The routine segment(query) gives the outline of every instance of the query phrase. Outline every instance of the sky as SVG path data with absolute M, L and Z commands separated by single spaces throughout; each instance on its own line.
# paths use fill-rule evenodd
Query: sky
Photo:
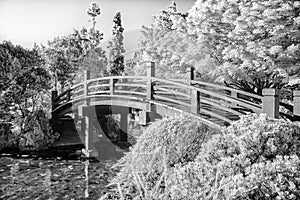
M 133 32 L 139 29 L 143 25 L 150 25 L 153 15 L 157 14 L 159 10 L 164 9 L 171 4 L 171 0 L 92 0 L 94 1 L 86 0 L 0 0 L 0 41 L 7 40 L 11 41 L 14 45 L 21 45 L 27 48 L 32 48 L 34 43 L 41 44 L 46 44 L 48 40 L 51 40 L 55 37 L 65 35 L 72 33 L 73 29 L 79 29 L 83 26 L 90 27 L 89 18 L 86 12 L 91 2 L 97 2 L 101 9 L 101 14 L 97 18 L 96 28 L 104 33 L 104 40 L 111 38 L 112 20 L 114 15 L 117 11 L 121 11 L 122 22 L 124 29 L 124 33 Z M 184 13 L 188 11 L 196 0 L 176 0 L 177 6 L 179 11 Z

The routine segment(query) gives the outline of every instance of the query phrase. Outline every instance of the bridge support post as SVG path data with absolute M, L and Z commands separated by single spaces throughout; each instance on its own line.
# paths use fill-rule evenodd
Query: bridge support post
M 114 95 L 115 86 L 114 88 L 115 81 L 113 80 L 116 80 L 112 77 L 111 76 L 109 84 L 110 86 L 109 85 L 110 89 L 110 95 Z
M 56 105 L 55 106 L 55 101 L 58 95 L 58 94 L 57 90 L 52 90 L 51 93 L 51 101 L 52 107 L 51 108 L 52 112 L 51 113 L 52 125 L 53 127 L 53 119 L 57 116 L 54 116 L 53 111 L 55 109 Z
M 195 74 L 194 73 L 195 69 L 194 67 L 190 67 L 186 69 L 186 72 L 187 82 L 190 86 L 191 84 L 191 80 L 192 82 L 195 78 Z M 188 89 L 187 91 L 187 95 L 188 93 L 190 96 L 192 91 Z
M 152 77 L 155 77 L 155 64 L 154 62 L 150 62 L 148 63 L 147 64 L 147 69 L 146 73 L 147 77 L 146 86 L 146 97 L 148 100 L 152 100 L 154 99 L 153 94 L 154 93 L 153 86 L 154 86 L 152 81 Z M 149 113 L 153 111 L 154 108 L 153 107 L 151 103 L 149 103 L 149 109 L 146 111 L 139 112 L 139 117 L 144 120 L 143 121 L 142 124 L 145 125 L 149 122 Z
M 300 90 L 296 90 L 293 92 L 293 96 L 294 106 L 293 113 L 296 118 L 300 118 Z
M 194 114 L 199 114 L 200 112 L 200 92 L 198 91 L 192 90 L 191 93 L 191 112 Z
M 58 91 L 57 90 L 53 90 L 52 92 L 51 90 L 51 94 L 52 106 L 52 112 L 55 108 L 55 101 L 58 96 Z
M 235 91 L 231 91 L 231 92 L 230 96 L 236 99 L 238 98 L 238 93 Z M 232 103 L 231 105 L 232 107 L 236 107 L 239 106 L 235 103 Z
M 155 77 L 155 63 L 153 62 L 151 62 L 147 64 L 147 78 L 146 89 L 147 87 L 146 97 L 148 100 L 152 100 L 153 98 L 153 90 L 152 77 Z
M 262 109 L 262 113 L 268 114 L 267 115 L 267 117 L 274 118 L 279 118 L 279 91 L 275 89 L 267 88 L 269 89 L 263 89 L 262 93 L 263 95 Z
M 195 79 L 195 68 L 193 67 L 188 67 L 186 70 L 186 74 L 188 83 L 191 83 L 189 82 Z
M 187 90 L 187 94 L 191 95 L 191 112 L 195 114 L 199 114 L 200 112 L 200 93 L 201 92 L 189 89 Z M 187 67 L 186 73 L 188 84 L 191 85 L 191 80 L 192 82 L 195 78 L 195 68 L 193 67 L 189 67 L 188 69 Z
M 120 135 L 120 141 L 121 143 L 125 142 L 124 143 L 128 141 L 128 135 L 127 137 L 128 131 L 128 120 L 129 108 L 122 108 L 120 111 L 121 115 L 120 120 L 120 130 L 121 128 Z
M 84 101 L 84 105 L 89 105 L 89 100 L 87 99 L 88 95 L 88 81 L 90 78 L 90 71 L 88 70 L 84 70 L 84 75 L 83 79 L 84 78 L 83 82 L 84 88 L 84 96 L 85 100 Z

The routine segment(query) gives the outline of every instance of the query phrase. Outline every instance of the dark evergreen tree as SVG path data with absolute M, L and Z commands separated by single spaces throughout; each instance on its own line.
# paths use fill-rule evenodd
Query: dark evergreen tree
M 23 120 L 27 115 L 27 113 L 35 111 L 36 107 L 41 106 L 40 100 L 42 95 L 44 95 L 50 87 L 50 74 L 44 67 L 44 61 L 36 49 L 31 50 L 25 49 L 18 45 L 14 45 L 10 42 L 3 41 L 5 42 L 0 43 L 0 105 L 5 105 L 5 107 L 1 108 L 0 117 L 0 122 L 4 115 L 12 115 L 16 118 L 21 116 Z
M 112 40 L 108 43 L 109 58 L 109 64 L 108 62 L 107 70 L 108 74 L 113 75 L 121 75 L 124 70 L 124 58 L 123 54 L 125 51 L 123 41 L 124 39 L 123 34 L 124 28 L 122 27 L 121 20 L 121 13 L 117 12 L 114 17 L 113 22 L 114 26 L 113 24 L 112 36 L 113 36 Z

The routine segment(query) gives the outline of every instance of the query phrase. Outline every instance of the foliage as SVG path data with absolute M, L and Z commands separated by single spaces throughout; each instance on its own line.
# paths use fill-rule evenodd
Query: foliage
M 91 21 L 93 24 L 93 28 L 95 31 L 96 20 L 95 18 L 101 14 L 101 10 L 98 4 L 94 2 L 93 1 L 87 11 L 87 14 L 91 17 Z
M 229 0 L 223 0 L 219 1 L 213 0 L 198 0 L 189 12 L 189 25 L 188 32 L 196 37 L 198 42 L 212 58 L 216 60 L 220 66 L 216 71 L 220 81 L 224 81 L 229 85 L 237 87 L 250 92 L 261 94 L 263 88 L 281 88 L 287 84 L 298 84 L 300 43 L 299 30 L 300 20 L 299 11 L 300 5 L 299 1 L 290 0 L 286 1 L 280 0 L 271 1 L 267 0 L 243 0 L 239 1 Z M 290 75 L 289 79 L 285 78 Z
M 11 120 L 16 119 L 20 117 L 24 118 L 28 112 L 33 112 L 39 107 L 43 107 L 43 103 L 40 102 L 40 100 L 45 93 L 49 88 L 50 76 L 46 69 L 43 68 L 43 60 L 36 49 L 30 50 L 25 49 L 20 46 L 15 46 L 9 42 L 3 42 L 0 46 L 0 51 L 2 52 L 1 63 L 1 79 L 3 84 L 0 90 L 1 104 L 3 108 L 4 114 L 2 110 L 2 117 L 8 114 L 12 116 Z
M 103 40 L 103 33 L 96 29 L 96 17 L 101 14 L 100 7 L 95 3 L 91 3 L 91 7 L 87 10 L 87 14 L 90 16 L 91 28 L 88 29 L 83 26 L 80 30 L 74 29 L 73 33 L 65 36 L 59 37 L 54 38 L 52 41 L 48 41 L 47 47 L 42 46 L 41 50 L 47 62 L 46 63 L 48 67 L 51 72 L 52 76 L 55 80 L 54 85 L 56 89 L 60 85 L 62 91 L 64 87 L 72 85 L 74 82 L 78 82 L 82 80 L 82 74 L 77 72 L 81 72 L 86 69 L 91 70 L 92 78 L 102 76 L 106 73 L 105 68 L 107 61 L 105 54 L 105 52 L 101 47 L 101 40 Z
M 117 166 L 122 168 L 111 184 L 119 186 L 119 195 L 131 195 L 132 197 L 155 198 L 157 199 L 163 190 L 164 186 L 164 177 L 167 171 L 176 164 L 181 163 L 186 163 L 193 160 L 198 153 L 203 142 L 207 140 L 209 133 L 206 126 L 205 126 L 198 121 L 188 116 L 181 116 L 173 118 L 166 118 L 160 121 L 155 122 L 149 126 L 141 136 L 137 139 L 137 143 L 133 147 L 130 152 L 125 155 L 120 161 Z
M 194 36 L 189 34 L 187 31 L 187 14 L 180 13 L 177 9 L 176 3 L 173 1 L 171 5 L 165 10 L 161 10 L 158 14 L 154 16 L 153 21 L 149 26 L 143 26 L 141 31 L 142 35 L 141 42 L 143 60 L 149 61 L 150 60 L 156 62 L 156 73 L 158 77 L 171 78 L 184 78 L 187 67 L 196 67 L 199 76 L 201 73 L 201 78 L 213 80 L 212 73 L 208 77 L 209 72 L 213 70 L 216 64 L 214 60 L 204 53 L 202 46 L 198 44 Z M 141 70 L 137 69 L 134 73 L 139 74 Z M 137 65 L 137 68 L 144 68 L 142 66 Z
M 107 70 L 108 74 L 113 75 L 121 75 L 124 70 L 124 58 L 123 53 L 125 52 L 123 40 L 124 40 L 123 34 L 124 28 L 122 27 L 121 20 L 121 13 L 117 12 L 114 17 L 113 20 L 113 26 L 112 35 L 113 37 L 111 41 L 109 41 L 107 48 L 108 48 L 109 54 L 109 59 L 108 57 L 109 62 L 107 68 Z
M 40 118 L 36 119 L 36 113 L 45 112 L 41 110 L 48 111 L 50 105 L 48 97 L 49 95 L 47 90 L 50 89 L 50 75 L 44 67 L 44 61 L 36 48 L 29 50 L 25 49 L 20 46 L 15 46 L 9 42 L 4 42 L 0 45 L 1 59 L 1 72 L 3 87 L 1 87 L 0 94 L 1 99 L 0 106 L 1 104 L 0 120 L 12 124 L 12 128 L 4 133 L 6 140 L 6 147 L 18 147 L 28 146 L 20 143 L 23 137 L 42 137 L 43 140 L 31 145 L 46 146 L 51 143 L 55 136 L 52 134 L 49 122 L 29 122 L 28 119 L 35 118 L 35 120 L 39 120 Z M 35 126 L 39 125 L 40 130 Z M 42 142 L 44 144 L 38 144 Z
M 65 36 L 56 38 L 52 41 L 48 41 L 48 46 L 42 48 L 42 52 L 46 58 L 48 68 L 50 69 L 52 75 L 55 79 L 55 88 L 58 88 L 57 82 L 61 87 L 61 91 L 65 87 L 73 84 L 74 80 L 78 82 L 82 79 L 82 75 L 77 71 L 83 71 L 85 68 L 91 71 L 92 77 L 90 78 L 98 77 L 104 74 L 105 72 L 106 59 L 104 50 L 100 47 L 101 41 L 104 35 L 97 30 L 90 29 L 90 31 L 83 27 L 81 30 L 75 30 L 72 34 Z
M 51 74 L 52 76 L 53 86 L 56 90 L 60 86 L 62 91 L 65 86 L 71 84 L 71 80 L 75 77 L 75 73 L 78 69 L 79 61 L 79 57 L 82 50 L 77 48 L 77 46 L 71 44 L 70 36 L 65 36 L 61 37 L 55 37 L 52 41 L 48 41 L 47 46 L 42 46 L 40 50 L 46 62 L 46 66 Z
M 4 122 L 0 123 L 0 128 L 2 128 L 0 134 L 1 138 L 0 149 L 5 148 L 17 148 L 21 150 L 38 150 L 45 149 L 51 145 L 59 136 L 59 134 L 53 132 L 50 120 L 46 116 L 42 110 L 39 110 L 34 112 L 27 114 L 24 120 L 21 125 L 14 120 L 14 124 L 10 123 L 6 123 Z
M 178 165 L 169 172 L 166 186 L 170 199 L 202 199 L 299 199 L 300 175 L 299 171 L 300 167 L 299 151 L 300 133 L 300 128 L 286 121 L 269 119 L 262 115 L 253 115 L 242 117 L 241 119 L 222 131 L 222 134 L 215 135 L 204 145 L 196 159 L 191 163 Z
M 33 113 L 32 113 L 25 118 L 25 123 L 23 124 L 23 128 L 24 132 L 18 140 L 17 142 L 21 150 L 25 150 L 32 149 L 36 150 L 39 149 L 44 149 L 50 146 L 51 146 L 56 139 L 58 139 L 59 135 L 58 133 L 54 133 L 52 129 L 51 121 L 47 118 L 42 110 L 39 110 Z

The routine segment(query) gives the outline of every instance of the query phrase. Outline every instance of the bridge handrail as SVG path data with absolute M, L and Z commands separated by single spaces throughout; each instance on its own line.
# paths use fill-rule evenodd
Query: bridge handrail
M 77 99 L 86 99 L 99 94 L 101 97 L 119 95 L 124 97 L 129 95 L 143 98 L 148 101 L 155 101 L 173 107 L 180 107 L 180 109 L 190 109 L 190 112 L 198 115 L 207 114 L 223 121 L 227 122 L 248 112 L 254 112 L 258 113 L 267 112 L 269 108 L 275 112 L 279 113 L 274 102 L 278 94 L 272 90 L 266 90 L 264 96 L 262 96 L 222 85 L 195 80 L 192 70 L 188 72 L 186 80 L 171 79 L 171 80 L 156 77 L 153 68 L 154 66 L 152 62 L 147 68 L 147 76 L 114 76 L 89 79 L 89 75 L 85 72 L 84 81 L 76 85 L 65 91 L 53 99 L 54 105 L 64 104 Z M 292 112 L 295 108 L 291 105 L 280 102 L 280 106 L 284 106 Z M 232 113 L 233 117 L 224 116 L 223 112 Z M 300 104 L 300 91 L 298 100 Z M 267 102 L 271 102 L 270 106 Z
M 159 90 L 167 92 L 170 91 L 170 94 L 174 93 L 174 94 L 186 97 L 190 100 L 190 94 L 186 94 L 182 92 L 175 91 L 170 90 L 167 86 L 172 86 L 172 87 L 185 90 L 196 91 L 211 96 L 211 98 L 215 98 L 223 100 L 231 103 L 235 103 L 239 105 L 252 110 L 257 113 L 261 112 L 261 106 L 244 100 L 244 99 L 235 98 L 229 95 L 225 95 L 214 91 L 209 91 L 202 88 L 199 88 L 192 85 L 188 85 L 187 82 L 180 82 L 172 80 L 168 80 L 160 78 L 155 77 L 151 77 L 151 81 L 154 86 L 159 83 L 162 83 L 161 88 L 157 88 L 159 92 Z M 91 79 L 87 81 L 87 89 L 98 88 L 102 86 L 107 88 L 104 93 L 109 93 L 111 85 L 106 83 L 107 84 L 102 84 L 90 85 L 91 83 L 104 80 L 110 80 L 108 81 L 117 80 L 124 80 L 133 79 L 131 80 L 141 79 L 146 81 L 149 77 L 141 76 L 115 76 L 111 77 L 103 77 L 99 78 Z M 213 84 L 196 81 L 191 81 L 190 84 L 200 84 L 211 87 L 214 87 L 218 89 L 222 89 L 234 91 L 240 93 L 251 96 L 255 98 L 259 97 L 260 99 L 263 97 L 258 96 L 245 92 L 241 92 L 237 90 L 230 88 Z M 168 101 L 183 106 L 188 106 L 189 104 L 179 99 L 173 99 L 169 97 L 163 96 L 158 93 L 155 97 L 164 101 Z M 80 83 L 67 90 L 60 95 L 59 96 L 57 103 L 62 102 L 71 98 L 63 98 L 64 94 L 65 95 L 70 91 L 81 86 L 84 86 L 84 83 Z M 121 83 L 114 84 L 114 86 L 126 86 L 141 87 L 145 88 L 147 85 L 137 84 L 129 84 L 128 82 L 124 83 L 117 81 Z M 132 95 L 141 95 L 142 93 L 137 94 L 136 92 L 127 91 L 123 90 L 123 94 Z M 99 94 L 101 91 L 95 92 L 88 92 L 87 95 L 92 95 Z M 122 90 L 116 90 L 115 92 L 122 93 Z M 229 110 L 227 108 L 223 106 L 223 110 Z M 222 106 L 220 105 L 215 107 L 221 108 Z M 82 94 L 77 97 L 82 98 Z M 215 105 L 214 103 L 209 105 Z
M 117 80 L 128 79 L 146 79 L 146 77 L 144 76 L 111 76 L 107 77 L 104 77 L 91 79 L 87 80 L 88 85 L 89 84 L 93 82 L 104 80 L 119 79 Z
M 202 85 L 210 87 L 214 87 L 214 88 L 226 90 L 231 91 L 251 97 L 261 100 L 262 100 L 263 96 L 251 93 L 234 88 L 229 87 L 218 84 L 206 82 L 195 80 L 176 79 L 175 79 L 169 79 L 176 82 L 187 83 L 187 84 L 190 83 L 191 85 L 196 84 Z
M 201 93 L 209 95 L 217 98 L 222 99 L 229 102 L 238 104 L 251 109 L 258 113 L 260 112 L 261 106 L 257 104 L 247 103 L 236 98 L 230 96 L 226 96 L 219 94 L 215 92 L 210 91 L 200 88 L 195 87 L 190 85 L 187 85 L 183 83 L 171 81 L 155 77 L 152 77 L 152 80 L 166 83 L 176 85 L 184 89 L 188 89 L 200 92 Z
M 240 90 L 233 88 L 231 88 L 229 87 L 216 84 L 204 82 L 194 80 L 190 80 L 191 84 L 199 84 L 211 87 L 214 87 L 218 89 L 228 90 L 231 91 L 241 94 L 257 99 L 262 100 L 263 98 L 262 96 L 255 94 Z

